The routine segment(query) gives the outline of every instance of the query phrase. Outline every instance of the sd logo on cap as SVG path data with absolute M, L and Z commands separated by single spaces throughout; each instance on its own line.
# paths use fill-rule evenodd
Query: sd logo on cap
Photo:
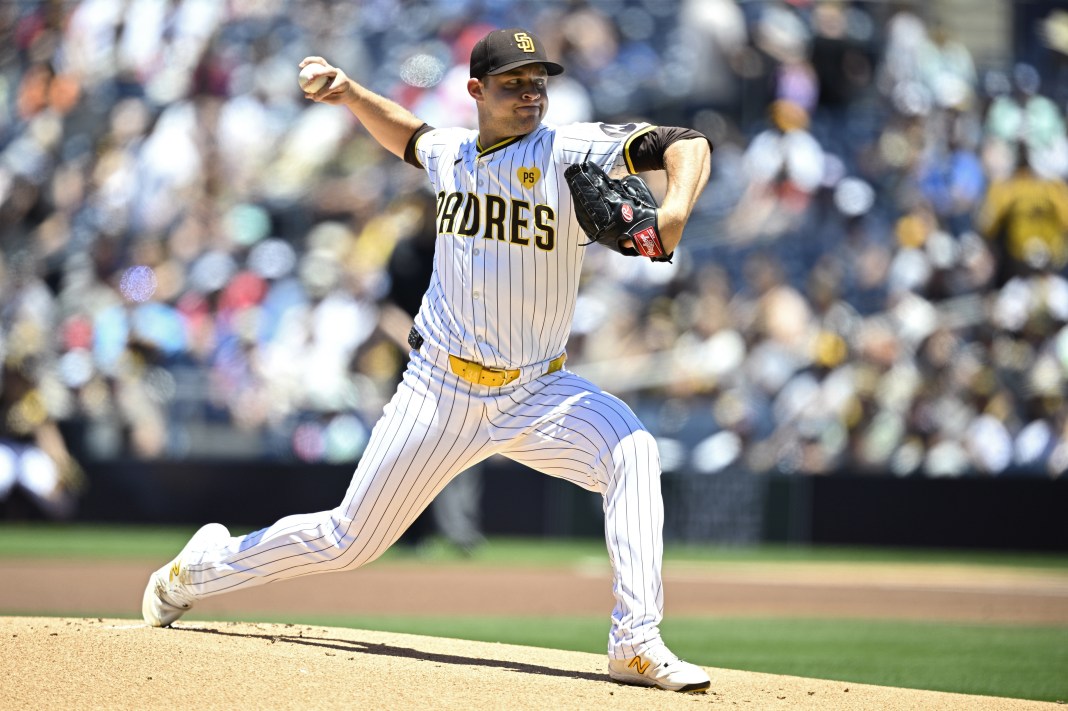
M 540 63 L 544 65 L 548 75 L 552 76 L 563 73 L 564 67 L 548 60 L 540 42 L 535 35 L 521 28 L 510 28 L 491 32 L 477 42 L 472 50 L 470 60 L 470 76 L 476 78 L 503 73 L 527 64 Z

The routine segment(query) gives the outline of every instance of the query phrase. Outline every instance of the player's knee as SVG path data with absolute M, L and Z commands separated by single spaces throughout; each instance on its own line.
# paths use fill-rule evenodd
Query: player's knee
M 642 429 L 632 432 L 624 437 L 612 448 L 609 466 L 613 479 L 625 476 L 646 477 L 658 478 L 661 472 L 661 467 L 658 447 L 655 439 L 648 431 Z

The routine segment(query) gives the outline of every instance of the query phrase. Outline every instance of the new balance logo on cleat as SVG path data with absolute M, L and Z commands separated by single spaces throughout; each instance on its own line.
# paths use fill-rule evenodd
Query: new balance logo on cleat
M 645 674 L 650 662 L 648 661 L 643 662 L 641 656 L 637 654 L 628 665 L 628 668 L 636 669 L 639 674 Z

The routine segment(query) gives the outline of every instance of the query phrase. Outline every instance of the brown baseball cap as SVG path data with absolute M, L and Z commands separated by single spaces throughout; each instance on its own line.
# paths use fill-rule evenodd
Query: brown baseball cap
M 549 76 L 563 73 L 564 67 L 548 60 L 540 40 L 532 33 L 521 28 L 510 28 L 491 32 L 477 42 L 472 50 L 470 60 L 470 76 L 476 78 L 503 73 L 527 64 L 540 63 L 544 65 Z

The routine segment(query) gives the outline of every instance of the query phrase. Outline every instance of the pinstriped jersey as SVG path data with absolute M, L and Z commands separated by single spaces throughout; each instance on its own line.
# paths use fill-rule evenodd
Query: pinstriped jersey
M 587 238 L 573 215 L 573 205 L 563 173 L 570 164 L 590 160 L 609 172 L 635 172 L 628 152 L 633 139 L 655 128 L 647 123 L 615 124 L 583 123 L 557 127 L 542 125 L 527 136 L 514 137 L 482 149 L 475 130 L 453 128 L 432 130 L 419 137 L 415 146 L 416 157 L 427 172 L 436 196 L 437 236 L 433 276 L 416 318 L 416 326 L 428 343 L 459 357 L 493 367 L 518 368 L 542 363 L 562 354 L 570 332 Z

